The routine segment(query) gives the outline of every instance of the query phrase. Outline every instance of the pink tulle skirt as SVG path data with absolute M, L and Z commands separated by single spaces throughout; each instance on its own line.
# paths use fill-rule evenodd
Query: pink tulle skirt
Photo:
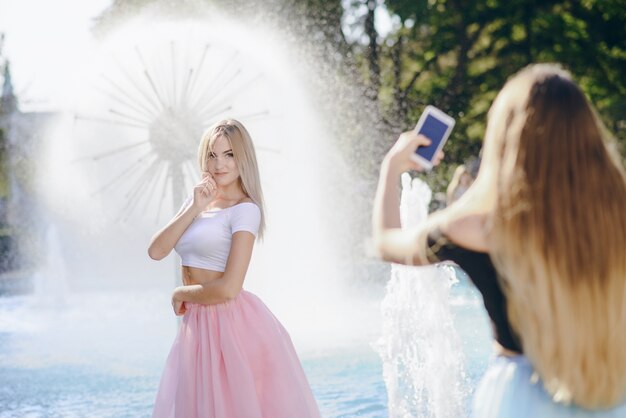
M 186 304 L 187 311 L 183 318 L 179 331 L 167 360 L 157 395 L 153 414 L 153 418 L 297 418 L 320 417 L 319 410 L 288 333 L 258 297 L 246 291 L 242 290 L 236 298 L 226 303 L 215 305 Z

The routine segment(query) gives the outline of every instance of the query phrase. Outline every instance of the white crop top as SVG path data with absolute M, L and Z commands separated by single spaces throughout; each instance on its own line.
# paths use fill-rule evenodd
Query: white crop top
M 260 225 L 261 215 L 259 207 L 251 202 L 243 202 L 227 208 L 202 212 L 185 231 L 176 244 L 174 248 L 181 258 L 181 265 L 223 272 L 230 252 L 232 236 L 237 231 L 248 231 L 256 236 Z M 190 203 L 191 197 L 183 204 L 183 208 Z

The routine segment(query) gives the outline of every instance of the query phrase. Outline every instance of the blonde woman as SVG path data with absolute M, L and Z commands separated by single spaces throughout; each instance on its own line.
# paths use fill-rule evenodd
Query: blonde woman
M 400 231 L 396 185 L 401 172 L 415 167 L 409 157 L 414 148 L 429 141 L 410 132 L 402 134 L 383 162 L 374 210 L 374 239 L 382 258 L 399 263 L 425 264 L 447 259 L 457 262 L 468 274 L 483 296 L 485 307 L 493 323 L 496 355 L 477 389 L 473 404 L 474 416 L 481 417 L 626 417 L 626 176 L 618 155 L 613 151 L 610 139 L 585 97 L 567 72 L 557 66 L 544 64 L 527 67 L 507 82 L 491 107 L 483 148 L 483 159 L 477 180 L 457 202 L 430 218 L 426 225 L 415 231 Z
M 183 285 L 174 289 L 172 300 L 174 314 L 183 316 L 179 331 L 167 360 L 154 406 L 153 418 L 204 418 L 319 417 L 319 411 L 289 335 L 260 299 L 242 288 L 256 239 L 262 237 L 265 223 L 263 199 L 255 152 L 250 136 L 242 124 L 234 120 L 224 120 L 213 126 L 202 137 L 198 153 L 203 179 L 193 190 L 193 194 L 169 223 L 153 237 L 148 251 L 151 258 L 159 261 L 174 249 L 181 257 Z

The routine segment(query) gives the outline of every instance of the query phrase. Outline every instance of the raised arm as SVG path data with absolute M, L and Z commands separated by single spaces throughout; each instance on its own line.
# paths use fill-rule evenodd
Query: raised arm
M 155 234 L 152 239 L 148 249 L 148 253 L 151 258 L 155 260 L 160 260 L 166 257 L 172 250 L 182 235 L 192 222 L 195 217 L 202 212 L 207 205 L 214 199 L 217 192 L 217 187 L 214 180 L 210 176 L 206 176 L 199 184 L 194 187 L 193 198 L 190 202 L 186 202 L 180 210 L 166 226 Z
M 488 252 L 485 223 L 486 215 L 484 203 L 486 199 L 482 189 L 476 189 L 475 184 L 457 201 L 445 209 L 429 216 L 427 221 L 413 229 L 401 230 L 399 207 L 399 178 L 402 173 L 411 169 L 420 171 L 421 167 L 410 158 L 417 146 L 430 144 L 428 139 L 413 132 L 404 132 L 385 157 L 381 166 L 379 182 L 375 197 L 373 215 L 373 239 L 377 255 L 384 260 L 400 264 L 417 265 L 428 264 L 426 246 L 429 232 L 437 229 L 449 240 L 467 249 L 483 252 Z M 444 155 L 440 154 L 435 162 L 436 166 Z
M 423 135 L 418 135 L 413 131 L 403 133 L 385 157 L 382 164 L 374 203 L 372 224 L 374 245 L 378 256 L 384 260 L 401 264 L 424 264 L 428 262 L 420 255 L 419 245 L 425 245 L 424 226 L 410 230 L 401 230 L 399 206 L 399 178 L 402 173 L 411 169 L 420 171 L 424 169 L 411 159 L 412 154 L 419 145 L 427 145 L 431 142 Z
M 192 204 L 187 204 L 182 208 L 166 226 L 155 234 L 152 239 L 148 249 L 148 253 L 151 258 L 155 260 L 160 260 L 166 257 L 172 250 L 184 232 L 193 221 L 193 219 L 203 210 Z

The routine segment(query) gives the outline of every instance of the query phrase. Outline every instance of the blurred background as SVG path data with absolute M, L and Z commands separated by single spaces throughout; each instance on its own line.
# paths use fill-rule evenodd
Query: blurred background
M 251 132 L 257 149 L 268 210 L 268 235 L 256 248 L 245 287 L 259 295 L 290 331 L 325 417 L 456 416 L 466 414 L 474 386 L 485 367 L 490 353 L 489 329 L 480 300 L 461 272 L 413 270 L 399 273 L 372 258 L 367 249 L 371 208 L 380 161 L 399 133 L 414 127 L 425 105 L 434 104 L 456 119 L 456 126 L 445 148 L 446 160 L 429 174 L 413 174 L 417 183 L 405 181 L 404 190 L 415 194 L 408 211 L 437 210 L 459 196 L 475 178 L 488 109 L 507 77 L 531 62 L 559 62 L 575 76 L 614 138 L 622 156 L 626 156 L 626 4 L 624 0 L 585 1 L 307 0 L 226 1 L 218 0 L 57 0 L 0 0 L 0 411 L 0 417 L 29 416 L 149 416 L 160 372 L 178 325 L 169 308 L 169 295 L 176 282 L 178 259 L 173 255 L 157 264 L 145 254 L 151 235 L 172 217 L 199 177 L 195 155 L 201 132 L 225 116 L 239 118 Z M 444 364 L 454 364 L 454 372 L 442 377 Z M 441 356 L 443 363 L 428 363 L 433 356 Z

